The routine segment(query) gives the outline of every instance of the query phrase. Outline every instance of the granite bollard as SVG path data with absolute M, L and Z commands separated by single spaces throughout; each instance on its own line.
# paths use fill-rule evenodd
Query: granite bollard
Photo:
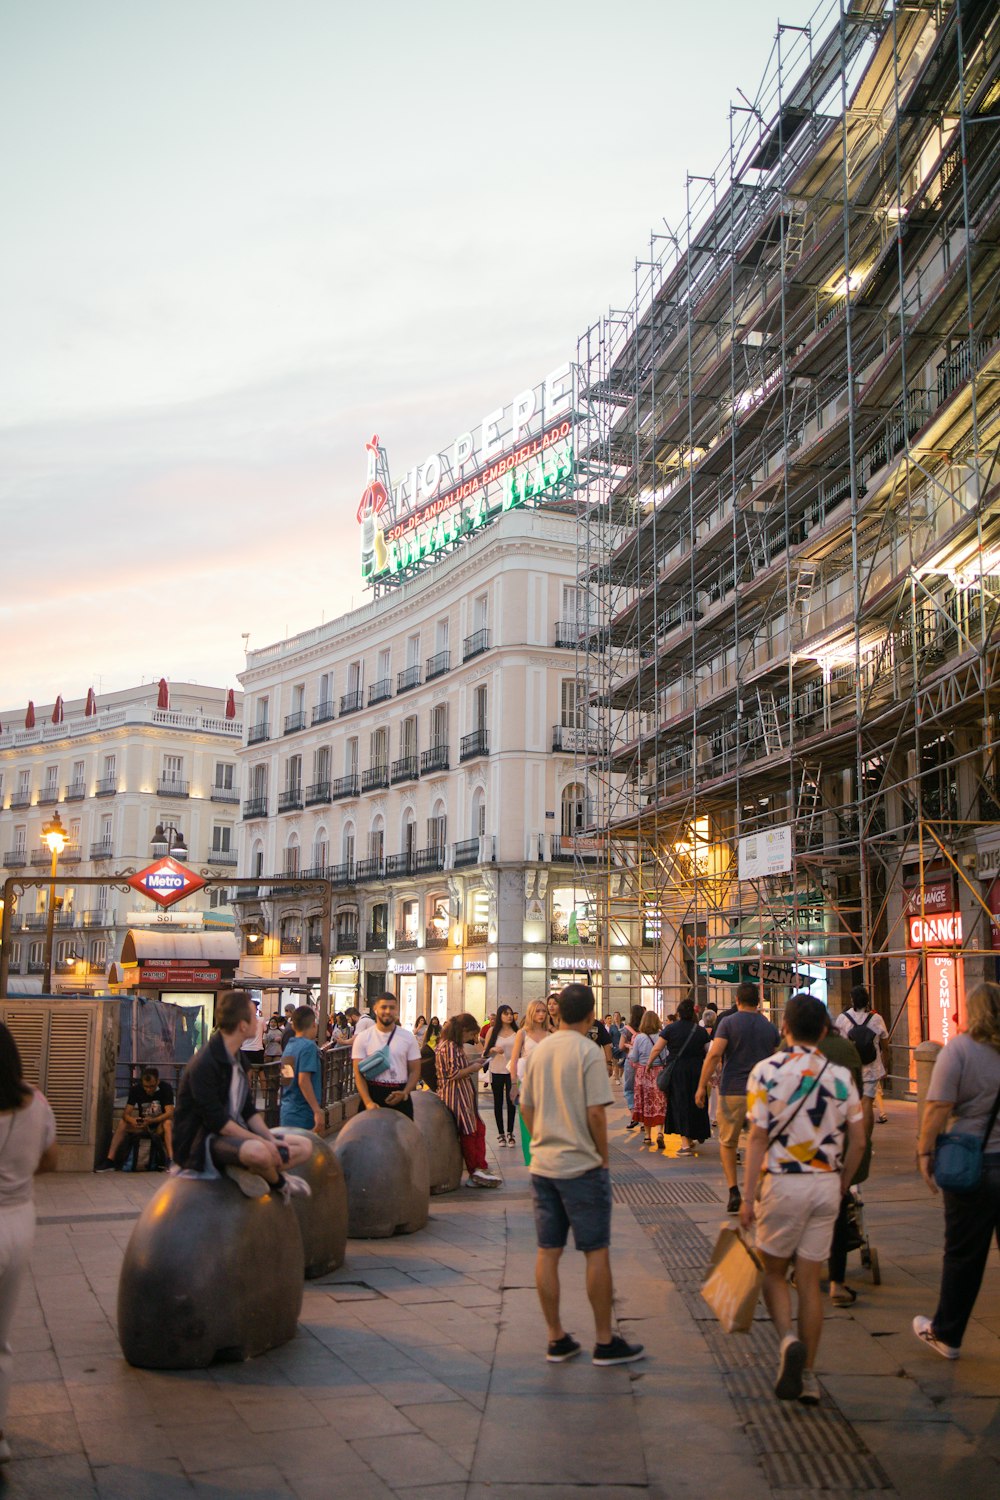
M 294 1338 L 303 1297 L 304 1256 L 302 1238 L 294 1211 L 273 1193 L 251 1200 L 229 1179 L 200 1180 L 171 1177 L 148 1202 L 134 1228 L 125 1253 L 118 1286 L 118 1337 L 127 1362 L 148 1369 L 202 1369 L 217 1361 L 246 1360 Z
M 425 1227 L 429 1214 L 430 1175 L 427 1151 L 420 1131 L 408 1117 L 392 1109 L 379 1108 L 358 1113 L 337 1135 L 334 1148 L 344 1173 L 348 1200 L 348 1233 L 351 1238 L 379 1238 L 401 1233 L 413 1233 Z
M 340 1267 L 345 1259 L 348 1224 L 347 1190 L 341 1165 L 331 1145 L 312 1131 L 298 1127 L 285 1126 L 274 1128 L 276 1137 L 294 1135 L 306 1137 L 312 1144 L 312 1154 L 306 1162 L 296 1167 L 288 1167 L 286 1171 L 303 1179 L 310 1185 L 311 1197 L 294 1197 L 290 1204 L 297 1217 L 303 1241 L 306 1279 L 311 1279 L 326 1275 Z
M 432 1090 L 417 1089 L 411 1096 L 415 1122 L 424 1140 L 428 1156 L 430 1176 L 430 1194 L 435 1195 L 455 1191 L 461 1186 L 464 1163 L 454 1115 Z

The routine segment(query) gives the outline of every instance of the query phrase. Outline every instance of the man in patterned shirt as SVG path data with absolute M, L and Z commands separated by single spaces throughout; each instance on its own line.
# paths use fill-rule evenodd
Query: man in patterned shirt
M 828 1014 L 821 1002 L 806 993 L 791 997 L 784 1013 L 783 1031 L 790 1050 L 778 1052 L 754 1066 L 748 1081 L 748 1117 L 751 1127 L 740 1221 L 745 1230 L 757 1221 L 756 1245 L 765 1267 L 764 1298 L 781 1343 L 775 1393 L 781 1399 L 817 1404 L 821 1396 L 813 1370 L 823 1325 L 823 1300 L 820 1283 L 842 1197 L 848 1189 L 864 1151 L 866 1137 L 860 1101 L 850 1071 L 824 1058 L 817 1045 L 828 1028 Z M 786 1271 L 794 1258 L 798 1307 L 798 1338 L 792 1333 L 791 1300 Z M 754 1202 L 758 1179 L 763 1173 L 759 1205 Z

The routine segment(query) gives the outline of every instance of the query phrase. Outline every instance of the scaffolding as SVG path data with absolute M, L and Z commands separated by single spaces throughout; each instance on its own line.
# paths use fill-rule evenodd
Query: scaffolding
M 903 1048 L 936 1031 L 930 968 L 945 951 L 966 983 L 995 975 L 990 904 L 975 871 L 1000 809 L 995 758 L 1000 558 L 1000 26 L 995 2 L 824 0 L 805 27 L 779 26 L 761 86 L 731 108 L 728 155 L 712 175 L 687 178 L 684 222 L 656 233 L 636 271 L 634 301 L 586 330 L 578 345 L 577 507 L 583 608 L 579 662 L 599 747 L 589 766 L 603 857 L 598 887 L 606 966 L 616 947 L 631 947 L 632 1001 L 670 1010 L 685 993 L 729 1004 L 728 984 L 751 977 L 771 1003 L 806 983 L 839 1010 L 850 984 L 865 979 Z M 961 914 L 945 948 L 928 915 Z

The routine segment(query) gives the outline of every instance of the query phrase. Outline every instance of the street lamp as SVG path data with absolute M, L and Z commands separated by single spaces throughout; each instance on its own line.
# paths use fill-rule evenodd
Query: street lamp
M 180 829 L 171 823 L 163 824 L 157 824 L 151 843 L 152 852 L 155 858 L 163 858 L 169 851 L 170 855 L 180 860 L 186 860 L 188 856 L 188 849 Z
M 42 828 L 41 837 L 51 855 L 51 870 L 45 939 L 43 993 L 50 994 L 52 990 L 52 958 L 55 912 L 55 882 L 57 874 L 58 857 L 65 849 L 67 841 L 66 831 L 57 810 L 49 822 Z

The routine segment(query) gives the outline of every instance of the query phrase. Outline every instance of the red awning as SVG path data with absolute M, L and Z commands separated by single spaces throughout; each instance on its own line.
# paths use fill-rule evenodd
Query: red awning
M 166 679 L 161 677 L 159 681 L 158 689 L 157 708 L 163 710 L 169 709 L 169 691 Z
M 236 715 L 235 697 L 233 689 L 229 689 L 227 695 L 225 710 L 225 717 L 228 719 L 234 719 Z
M 35 711 L 33 701 L 29 700 L 27 707 L 25 718 L 25 729 L 33 729 L 35 726 Z

